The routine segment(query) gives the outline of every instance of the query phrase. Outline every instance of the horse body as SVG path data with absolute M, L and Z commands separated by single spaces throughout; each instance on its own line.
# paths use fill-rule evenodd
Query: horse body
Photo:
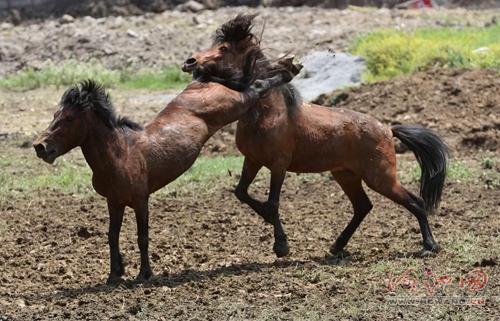
M 315 173 L 327 171 L 349 170 L 361 176 L 369 176 L 368 169 L 378 166 L 376 163 L 382 160 L 395 164 L 393 137 L 391 130 L 371 116 L 346 109 L 331 108 L 309 103 L 304 103 L 300 106 L 287 107 L 281 100 L 270 97 L 263 99 L 240 118 L 237 125 L 236 140 L 237 147 L 244 155 L 268 168 L 272 169 L 275 163 L 287 164 L 287 171 L 299 173 Z
M 205 142 L 221 127 L 237 119 L 249 106 L 241 103 L 240 93 L 230 90 L 224 90 L 224 95 L 217 97 L 217 106 L 207 106 L 206 101 L 212 102 L 222 86 L 214 83 L 204 84 L 193 82 L 181 94 L 168 104 L 162 112 L 141 130 L 134 130 L 125 126 L 111 130 L 99 121 L 92 122 L 88 135 L 81 147 L 86 160 L 93 171 L 92 185 L 100 195 L 112 199 L 119 199 L 123 205 L 131 206 L 174 180 L 191 167 L 198 156 Z
M 330 171 L 351 202 L 354 210 L 354 216 L 329 250 L 334 254 L 341 252 L 356 229 L 371 209 L 372 205 L 362 186 L 363 181 L 372 189 L 409 210 L 418 221 L 423 239 L 423 256 L 439 251 L 440 247 L 433 238 L 426 214 L 438 207 L 445 179 L 448 152 L 445 143 L 431 130 L 416 126 L 385 126 L 370 116 L 345 109 L 329 108 L 309 103 L 302 103 L 293 87 L 288 84 L 260 99 L 258 103 L 238 120 L 236 139 L 237 147 L 245 156 L 241 177 L 235 192 L 237 198 L 248 205 L 274 227 L 275 242 L 273 248 L 278 258 L 289 253 L 287 238 L 279 217 L 279 201 L 281 189 L 287 171 L 312 173 Z M 244 80 L 249 53 L 260 58 L 254 67 L 262 76 L 269 73 L 268 67 L 270 63 L 260 50 L 260 42 L 251 31 L 254 16 L 240 15 L 224 24 L 217 30 L 213 47 L 204 52 L 196 53 L 186 61 L 184 70 L 194 72 L 210 70 L 210 74 L 216 82 L 227 76 L 230 81 L 241 74 Z M 393 136 L 399 139 L 413 151 L 421 168 L 420 196 L 415 195 L 404 188 L 397 179 L 396 160 Z M 262 166 L 271 170 L 271 179 L 268 199 L 264 203 L 248 195 L 248 189 Z M 233 70 L 233 76 L 227 72 Z
M 150 278 L 152 274 L 149 261 L 148 249 L 149 239 L 149 215 L 148 202 L 150 194 L 174 180 L 191 167 L 198 156 L 204 143 L 220 128 L 237 119 L 257 102 L 258 98 L 270 89 L 292 79 L 294 73 L 285 71 L 271 78 L 257 81 L 243 92 L 238 92 L 217 83 L 202 83 L 194 81 L 161 111 L 157 117 L 143 128 L 128 119 L 117 117 L 108 96 L 102 87 L 91 81 L 86 81 L 66 91 L 50 125 L 33 143 L 37 156 L 49 163 L 79 145 L 93 173 L 92 185 L 99 194 L 106 197 L 110 219 L 108 237 L 111 271 L 108 278 L 108 283 L 119 282 L 124 272 L 124 267 L 119 249 L 119 238 L 125 206 L 133 207 L 136 215 L 138 241 L 141 257 L 140 271 L 138 277 L 141 281 Z

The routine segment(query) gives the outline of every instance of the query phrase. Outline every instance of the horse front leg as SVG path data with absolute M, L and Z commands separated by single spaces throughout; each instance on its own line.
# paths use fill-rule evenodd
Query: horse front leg
M 262 166 L 255 163 L 247 158 L 245 158 L 244 161 L 241 175 L 240 180 L 234 192 L 235 196 L 243 203 L 248 205 L 267 222 L 271 224 L 265 216 L 263 203 L 251 197 L 248 193 L 248 188 L 255 178 L 258 172 L 262 167 Z
M 279 216 L 279 201 L 281 190 L 282 185 L 284 181 L 286 174 L 286 170 L 278 169 L 280 170 L 271 170 L 271 176 L 270 191 L 268 201 L 264 203 L 264 210 L 266 214 L 274 228 L 274 233 L 275 241 L 273 247 L 275 254 L 279 257 L 283 257 L 289 254 L 289 248 L 286 234 L 284 230 L 281 222 Z
M 121 254 L 119 248 L 119 236 L 122 224 L 125 206 L 117 204 L 115 202 L 108 200 L 107 202 L 110 219 L 108 235 L 108 240 L 110 251 L 110 273 L 107 280 L 107 284 L 112 285 L 120 282 L 121 278 L 124 274 L 124 267 Z
M 136 279 L 138 281 L 143 282 L 149 279 L 152 275 L 152 271 L 150 266 L 148 250 L 149 240 L 148 231 L 149 229 L 148 224 L 149 216 L 148 201 L 148 197 L 146 199 L 140 202 L 134 208 L 136 216 L 137 230 L 137 240 L 140 252 L 141 263 L 140 267 L 140 271 Z

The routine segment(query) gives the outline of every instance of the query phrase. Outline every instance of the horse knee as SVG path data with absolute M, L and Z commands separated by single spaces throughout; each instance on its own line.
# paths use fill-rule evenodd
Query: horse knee
M 363 216 L 367 214 L 372 210 L 373 206 L 373 205 L 369 199 L 367 199 L 364 201 L 359 203 L 353 204 L 354 210 L 355 215 L 363 215 Z

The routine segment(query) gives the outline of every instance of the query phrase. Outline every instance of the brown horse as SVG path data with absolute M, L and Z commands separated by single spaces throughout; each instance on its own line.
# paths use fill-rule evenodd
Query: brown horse
M 148 252 L 148 201 L 149 195 L 174 180 L 191 167 L 205 142 L 220 128 L 236 120 L 251 107 L 255 105 L 261 95 L 271 88 L 291 80 L 293 74 L 285 71 L 277 74 L 272 78 L 257 81 L 242 92 L 238 92 L 217 83 L 208 83 L 193 81 L 188 87 L 163 109 L 153 121 L 143 127 L 125 118 L 118 117 L 107 94 L 101 86 L 92 81 L 85 81 L 67 90 L 64 94 L 51 124 L 33 143 L 37 156 L 49 163 L 79 145 L 93 173 L 92 183 L 95 190 L 107 199 L 110 221 L 108 238 L 110 250 L 110 271 L 108 283 L 118 282 L 124 273 L 124 268 L 119 248 L 119 237 L 125 206 L 133 208 L 136 215 L 138 241 L 141 257 L 141 265 L 138 280 L 146 280 L 152 275 Z
M 418 220 L 423 239 L 423 255 L 428 255 L 441 249 L 433 238 L 426 213 L 437 208 L 441 197 L 446 171 L 448 151 L 444 142 L 429 129 L 415 126 L 385 126 L 370 116 L 345 109 L 325 107 L 301 101 L 298 93 L 290 83 L 260 99 L 258 103 L 239 118 L 236 135 L 236 145 L 245 157 L 240 181 L 235 191 L 237 198 L 248 205 L 274 227 L 275 241 L 273 249 L 278 257 L 289 254 L 287 238 L 279 218 L 279 203 L 280 191 L 287 171 L 303 173 L 330 171 L 350 200 L 354 209 L 354 216 L 330 249 L 332 255 L 341 252 L 354 232 L 371 209 L 372 205 L 362 186 L 362 180 L 370 188 L 408 209 Z M 213 76 L 244 81 L 246 61 L 249 54 L 256 55 L 258 59 L 253 69 L 261 77 L 268 74 L 270 63 L 259 49 L 259 40 L 251 33 L 253 16 L 240 15 L 221 26 L 217 31 L 213 47 L 203 52 L 196 53 L 185 62 L 184 70 L 196 72 L 210 69 Z M 421 168 L 420 198 L 401 186 L 396 174 L 396 158 L 393 137 L 398 138 L 413 151 Z M 267 202 L 261 202 L 249 196 L 248 188 L 263 165 L 271 171 L 270 193 Z M 228 71 L 233 70 L 232 76 Z

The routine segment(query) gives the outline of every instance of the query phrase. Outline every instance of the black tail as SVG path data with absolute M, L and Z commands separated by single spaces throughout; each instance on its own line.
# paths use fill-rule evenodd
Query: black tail
M 425 208 L 427 212 L 432 212 L 438 207 L 441 197 L 446 175 L 446 171 L 449 154 L 448 148 L 442 139 L 435 133 L 431 130 L 420 126 L 412 126 L 396 125 L 391 128 L 394 136 L 400 140 L 414 153 L 421 168 L 420 191 L 420 195 L 423 199 L 425 203 Z

